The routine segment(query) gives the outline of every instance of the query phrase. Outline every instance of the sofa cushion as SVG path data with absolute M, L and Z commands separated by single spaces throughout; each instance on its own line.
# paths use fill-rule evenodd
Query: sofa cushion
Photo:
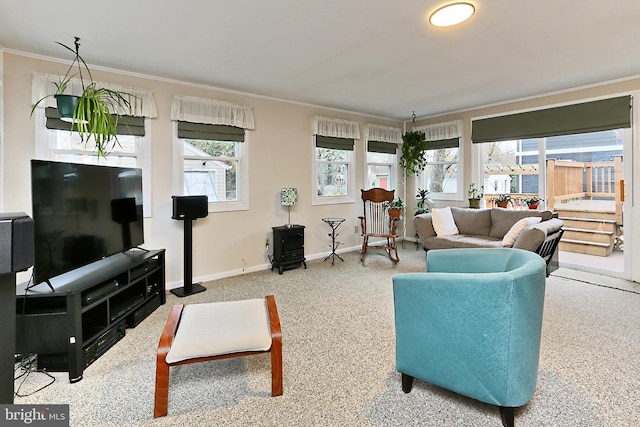
M 514 210 L 502 208 L 493 208 L 491 211 L 491 229 L 489 233 L 489 236 L 496 238 L 502 239 L 516 222 L 522 218 L 536 216 L 541 217 L 543 222 L 550 219 L 553 214 L 549 211 L 523 210 Z
M 475 209 L 451 207 L 451 211 L 460 235 L 461 234 L 467 234 L 488 236 L 491 229 L 491 209 Z
M 488 236 L 469 235 L 457 234 L 459 235 L 454 235 L 442 237 L 431 237 L 425 240 L 425 247 L 432 249 L 470 248 L 480 248 L 493 247 L 498 248 L 502 247 L 502 239 L 495 239 Z
M 523 218 L 517 221 L 505 235 L 502 240 L 502 247 L 512 247 L 515 242 L 517 238 L 524 229 L 531 225 L 539 223 L 541 221 L 541 217 L 531 217 Z
M 459 233 L 458 229 L 454 220 L 450 207 L 444 207 L 446 208 L 432 209 L 432 220 L 434 229 L 438 237 L 442 237 L 446 236 L 455 235 Z

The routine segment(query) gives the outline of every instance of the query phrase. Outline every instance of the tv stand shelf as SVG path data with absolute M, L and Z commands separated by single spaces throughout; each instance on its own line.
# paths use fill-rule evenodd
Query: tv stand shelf
M 53 371 L 68 371 L 71 383 L 82 379 L 84 369 L 110 348 L 125 335 L 125 329 L 134 327 L 158 307 L 166 302 L 165 267 L 165 249 L 149 251 L 134 249 L 101 260 L 53 278 L 49 284 L 43 283 L 29 288 L 25 282 L 17 286 L 16 297 L 16 352 L 20 354 L 38 353 L 38 367 Z

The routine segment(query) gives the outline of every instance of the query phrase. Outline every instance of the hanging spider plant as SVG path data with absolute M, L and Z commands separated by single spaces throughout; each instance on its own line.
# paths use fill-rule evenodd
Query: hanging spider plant
M 55 42 L 73 53 L 75 57 L 65 75 L 55 85 L 56 89 L 55 93 L 47 95 L 36 102 L 31 111 L 32 115 L 39 104 L 46 99 L 53 96 L 56 100 L 61 120 L 70 122 L 72 131 L 77 131 L 82 142 L 86 144 L 93 140 L 99 157 L 106 157 L 116 144 L 120 145 L 117 136 L 118 116 L 115 112 L 130 108 L 129 94 L 97 86 L 85 61 L 79 54 L 79 38 L 75 37 L 75 49 L 59 42 Z M 82 88 L 82 94 L 78 96 L 65 93 L 71 79 L 77 77 L 81 80 Z M 86 85 L 83 69 L 89 79 Z

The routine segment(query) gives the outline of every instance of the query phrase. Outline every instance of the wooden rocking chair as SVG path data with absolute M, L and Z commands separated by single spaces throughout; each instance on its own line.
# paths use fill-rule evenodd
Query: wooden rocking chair
M 364 216 L 359 217 L 361 224 L 361 235 L 363 239 L 361 254 L 361 260 L 363 263 L 368 248 L 377 249 L 384 249 L 387 253 L 390 259 L 395 263 L 399 262 L 396 240 L 396 231 L 398 218 L 389 218 L 388 209 L 394 198 L 395 190 L 388 191 L 382 188 L 373 188 L 369 190 L 361 190 L 361 197 L 363 201 L 364 209 Z M 381 245 L 377 242 L 369 245 L 369 237 L 386 239 L 386 243 Z

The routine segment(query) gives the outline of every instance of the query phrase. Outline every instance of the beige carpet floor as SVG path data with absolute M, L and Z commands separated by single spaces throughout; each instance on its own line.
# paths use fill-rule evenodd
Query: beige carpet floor
M 15 399 L 15 403 L 69 403 L 72 426 L 471 426 L 501 426 L 498 409 L 416 380 L 412 393 L 403 394 L 394 364 L 394 336 L 391 280 L 392 274 L 424 270 L 424 253 L 409 245 L 401 253 L 401 262 L 395 266 L 380 252 L 369 255 L 363 267 L 356 252 L 342 254 L 346 262 L 310 261 L 306 270 L 302 268 L 285 271 L 283 275 L 268 270 L 206 283 L 207 291 L 181 300 L 169 293 L 166 303 L 84 371 L 84 380 L 70 385 L 66 373 L 54 373 L 56 380 L 52 385 L 29 396 Z M 529 404 L 516 412 L 517 427 L 640 426 L 640 287 L 634 283 L 560 268 L 547 281 L 542 347 L 537 391 Z M 172 304 L 232 300 L 258 297 L 275 294 L 282 322 L 284 347 L 284 396 L 270 398 L 270 359 L 268 354 L 172 368 L 168 417 L 153 420 L 155 355 L 158 339 Z M 24 395 L 47 383 L 46 375 L 33 371 L 19 388 Z

